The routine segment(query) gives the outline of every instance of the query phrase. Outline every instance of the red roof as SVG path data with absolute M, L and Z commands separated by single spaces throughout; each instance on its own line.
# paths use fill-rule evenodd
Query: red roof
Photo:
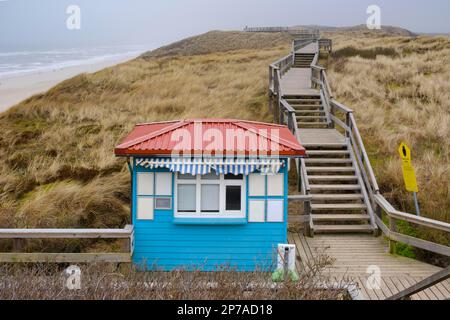
M 157 156 L 170 155 L 174 152 L 194 154 L 208 153 L 212 155 L 223 154 L 246 155 L 244 156 L 256 155 L 301 157 L 307 155 L 305 150 L 286 126 L 241 120 L 217 119 L 196 119 L 143 124 L 137 125 L 133 130 L 115 150 L 116 156 L 145 156 L 152 155 Z

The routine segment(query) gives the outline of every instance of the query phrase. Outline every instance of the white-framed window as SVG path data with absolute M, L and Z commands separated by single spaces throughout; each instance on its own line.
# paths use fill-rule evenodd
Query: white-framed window
M 241 175 L 236 176 L 231 174 L 227 175 L 217 175 L 214 173 L 207 175 L 199 175 L 195 176 L 189 175 L 185 175 L 177 173 L 175 183 L 175 216 L 189 218 L 246 218 L 246 203 L 245 199 L 246 191 L 245 177 Z
M 283 173 L 271 175 L 264 175 L 257 173 L 249 175 L 249 213 L 249 223 L 261 223 L 265 222 L 274 223 L 280 223 L 284 222 L 285 203 L 283 198 L 285 191 L 284 181 L 285 177 Z
M 137 186 L 136 189 L 136 218 L 139 220 L 154 220 L 155 210 L 172 210 L 172 173 L 168 172 L 137 172 L 136 179 Z

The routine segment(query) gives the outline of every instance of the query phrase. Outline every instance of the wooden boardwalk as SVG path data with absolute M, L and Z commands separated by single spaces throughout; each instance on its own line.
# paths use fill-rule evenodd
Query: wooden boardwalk
M 289 233 L 289 243 L 297 245 L 297 269 L 299 273 L 307 272 L 309 268 L 325 257 L 329 258 L 331 263 L 323 272 L 337 282 L 345 281 L 357 284 L 363 298 L 369 300 L 380 300 L 388 298 L 399 292 L 440 271 L 440 268 L 412 259 L 389 254 L 388 242 L 381 237 L 374 237 L 370 235 L 322 235 L 310 238 L 298 233 Z M 439 300 L 450 299 L 450 281 L 448 280 L 413 296 L 413 300 Z M 373 288 L 368 281 L 374 267 L 379 268 L 381 279 L 381 287 Z
M 270 90 L 279 102 L 279 119 L 288 126 L 307 150 L 308 158 L 296 163 L 301 195 L 308 196 L 313 200 L 305 202 L 305 233 L 311 233 L 315 237 L 307 237 L 302 233 L 289 233 L 289 242 L 297 247 L 297 268 L 299 273 L 310 271 L 310 267 L 325 259 L 330 261 L 324 272 L 334 283 L 343 281 L 356 284 L 363 299 L 378 300 L 389 298 L 438 273 L 443 269 L 416 260 L 389 254 L 395 250 L 395 241 L 401 242 L 450 257 L 450 249 L 445 246 L 400 234 L 396 228 L 396 220 L 402 220 L 443 231 L 450 232 L 450 225 L 440 221 L 433 221 L 395 210 L 380 193 L 368 156 L 351 110 L 333 99 L 325 70 L 317 65 L 320 42 L 307 43 L 302 47 L 299 42 L 294 41 L 292 54 L 271 65 L 270 78 Z M 446 280 L 410 297 L 419 300 L 435 300 L 450 299 L 450 281 Z M 379 271 L 379 288 L 372 280 L 376 279 L 372 274 Z M 385 225 L 382 219 L 383 212 L 388 216 L 389 226 Z M 380 229 L 384 236 L 376 237 Z M 326 48 L 331 49 L 331 43 Z

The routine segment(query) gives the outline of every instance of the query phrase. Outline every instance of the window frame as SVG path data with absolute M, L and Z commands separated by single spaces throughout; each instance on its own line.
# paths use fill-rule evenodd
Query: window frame
M 179 178 L 180 174 L 179 173 L 175 175 L 175 186 L 174 195 L 176 200 L 173 202 L 175 203 L 174 214 L 175 218 L 194 218 L 215 219 L 213 218 L 222 219 L 245 219 L 247 214 L 246 209 L 246 178 L 244 175 L 241 180 L 226 180 L 224 174 L 219 175 L 219 179 L 215 180 L 202 179 L 203 175 L 197 175 L 196 179 L 184 180 Z M 196 212 L 178 212 L 178 186 L 183 184 L 196 185 Z M 202 185 L 219 185 L 219 212 L 201 212 L 201 192 Z M 241 210 L 237 211 L 226 211 L 226 186 L 241 186 Z

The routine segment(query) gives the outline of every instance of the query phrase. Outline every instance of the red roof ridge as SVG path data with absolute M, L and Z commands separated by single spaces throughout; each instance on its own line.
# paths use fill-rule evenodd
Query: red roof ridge
M 139 126 L 157 125 L 163 124 L 178 123 L 184 120 L 170 120 L 168 121 L 151 122 L 147 123 L 139 123 L 135 125 L 136 127 Z
M 154 138 L 170 131 L 173 130 L 177 129 L 188 124 L 189 123 L 182 121 L 178 121 L 180 122 L 176 122 L 169 126 L 159 130 L 135 139 L 117 146 L 117 149 L 125 149 L 140 143 Z
M 252 129 L 257 131 L 256 133 L 259 135 L 263 136 L 263 137 L 273 141 L 273 142 L 280 143 L 280 142 L 289 147 L 295 150 L 297 150 L 299 145 L 297 144 L 295 144 L 287 140 L 280 137 L 281 136 L 278 137 L 279 141 L 275 141 L 274 137 L 270 134 L 267 134 L 267 135 L 262 132 L 257 130 L 257 128 L 251 127 L 249 129 L 249 127 L 242 124 L 235 124 L 237 125 L 247 130 L 248 130 Z

